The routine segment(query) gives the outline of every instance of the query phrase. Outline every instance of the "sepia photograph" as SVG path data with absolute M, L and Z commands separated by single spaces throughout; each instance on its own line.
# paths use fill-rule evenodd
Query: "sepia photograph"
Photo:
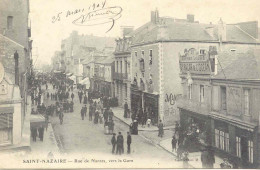
M 152 169 L 168 168 L 173 169 L 260 169 L 260 24 L 260 0 L 254 0 L 0 0 L 0 169 L 64 169 L 113 168 L 131 169 L 135 168 Z

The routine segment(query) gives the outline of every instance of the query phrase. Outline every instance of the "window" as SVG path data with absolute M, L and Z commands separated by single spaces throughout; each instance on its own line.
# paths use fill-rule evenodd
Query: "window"
M 222 110 L 226 110 L 227 109 L 226 96 L 226 87 L 221 87 L 221 108 Z
M 118 60 L 116 63 L 116 71 L 118 74 Z
M 12 29 L 13 27 L 13 16 L 8 16 L 7 19 L 7 29 Z
M 204 85 L 200 85 L 200 102 L 204 102 Z
M 248 159 L 250 163 L 253 163 L 253 141 L 249 140 L 248 141 Z
M 200 49 L 200 55 L 204 55 L 206 52 L 206 50 L 204 49 Z
M 122 73 L 122 61 L 120 61 L 120 73 Z
M 125 84 L 125 98 L 127 98 L 127 84 Z
M 152 65 L 153 59 L 153 57 L 152 50 L 149 51 L 150 63 L 148 64 Z
M 241 158 L 241 138 L 240 137 L 236 137 L 236 156 L 240 158 Z
M 135 58 L 137 58 L 137 52 L 135 52 Z
M 236 49 L 230 49 L 231 52 L 236 52 Z
M 144 51 L 142 51 L 141 54 L 142 54 L 142 58 L 144 58 Z
M 244 113 L 247 115 L 249 115 L 249 108 L 250 102 L 249 104 L 250 100 L 249 102 L 250 96 L 249 97 L 250 93 L 250 90 L 248 89 L 244 89 Z
M 227 152 L 229 152 L 229 133 L 224 133 L 226 132 L 216 129 L 215 130 L 215 146 L 218 148 Z
M 191 101 L 192 97 L 192 85 L 189 85 L 188 88 L 188 97 Z

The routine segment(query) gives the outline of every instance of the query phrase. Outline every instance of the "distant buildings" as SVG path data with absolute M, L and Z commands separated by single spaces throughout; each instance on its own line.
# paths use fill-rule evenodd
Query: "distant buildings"
M 83 67 L 82 62 L 90 56 L 95 52 L 101 52 L 105 54 L 108 54 L 113 52 L 115 45 L 114 38 L 104 37 L 99 37 L 91 35 L 80 35 L 75 31 L 73 31 L 68 38 L 62 40 L 61 45 L 61 50 L 60 52 L 56 52 L 54 57 L 52 62 L 54 70 L 58 69 L 63 72 L 70 73 L 77 77 L 76 82 L 77 80 L 77 84 L 83 77 Z M 55 58 L 60 58 L 58 59 L 54 59 Z
M 21 0 L 2 0 L 0 3 L 0 63 L 0 73 L 0 113 L 0 150 L 18 149 L 24 148 L 28 149 L 30 145 L 30 122 L 28 114 L 27 105 L 27 92 L 28 87 L 27 82 L 31 72 L 31 65 L 32 61 L 31 58 L 32 40 L 30 40 L 31 33 L 30 22 L 28 17 L 29 11 L 29 0 L 19 1 Z

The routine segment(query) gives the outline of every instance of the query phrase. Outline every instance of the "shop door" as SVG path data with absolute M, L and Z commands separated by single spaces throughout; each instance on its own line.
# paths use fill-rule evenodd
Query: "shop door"
M 247 165 L 248 163 L 248 141 L 246 137 L 241 137 L 241 157 L 243 165 Z

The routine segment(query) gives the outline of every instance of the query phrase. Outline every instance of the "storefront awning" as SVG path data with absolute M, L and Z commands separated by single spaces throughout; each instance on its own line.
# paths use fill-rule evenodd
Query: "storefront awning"
M 40 114 L 34 115 L 33 113 L 30 118 L 30 121 L 31 127 L 39 127 L 43 125 L 44 127 L 45 123 L 45 117 Z
M 86 89 L 89 89 L 90 87 L 90 82 L 88 77 L 84 79 L 79 82 L 79 84 L 86 85 Z

